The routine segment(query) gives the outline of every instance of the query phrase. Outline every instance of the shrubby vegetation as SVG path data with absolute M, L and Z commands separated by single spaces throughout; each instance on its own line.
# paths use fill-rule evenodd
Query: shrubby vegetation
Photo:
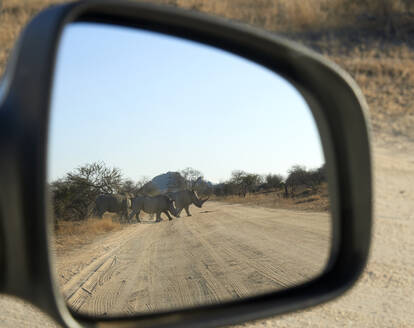
M 95 198 L 100 194 L 107 193 L 116 193 L 121 191 L 123 183 L 121 171 L 117 168 L 109 168 L 103 163 L 92 163 L 77 168 L 73 171 L 66 174 L 64 178 L 56 180 L 50 184 L 50 189 L 52 194 L 54 214 L 56 218 L 66 220 L 82 220 L 91 215 Z
M 311 170 L 307 170 L 305 167 L 298 165 L 294 165 L 288 172 L 288 176 L 284 184 L 285 188 L 285 192 L 286 196 L 294 194 L 295 190 L 298 186 L 304 186 L 310 189 L 315 192 L 319 187 L 322 183 L 326 181 L 325 168 L 325 164 L 319 168 Z M 291 188 L 289 193 L 288 188 Z
M 148 177 L 143 177 L 136 182 L 131 179 L 124 177 L 122 171 L 118 168 L 108 167 L 104 162 L 97 162 L 81 166 L 66 174 L 63 178 L 54 181 L 49 184 L 52 200 L 55 220 L 74 221 L 83 220 L 94 215 L 95 198 L 101 194 L 121 194 L 130 197 L 141 195 L 147 195 L 152 196 L 162 193 L 152 181 Z M 169 180 L 165 192 L 180 189 L 190 189 L 195 190 L 201 195 L 208 195 L 212 193 L 212 185 L 204 180 L 201 172 L 192 168 L 188 167 L 179 172 L 168 172 Z
M 325 167 L 309 170 L 299 165 L 294 165 L 288 172 L 288 176 L 284 178 L 281 174 L 271 174 L 261 175 L 240 170 L 233 171 L 229 180 L 215 185 L 205 180 L 202 173 L 194 168 L 188 167 L 178 172 L 169 172 L 165 174 L 168 179 L 165 190 L 158 189 L 155 183 L 146 177 L 141 178 L 138 182 L 125 178 L 119 168 L 109 167 L 101 161 L 81 166 L 68 173 L 62 178 L 50 183 L 54 212 L 56 220 L 77 221 L 93 216 L 96 197 L 101 194 L 121 194 L 130 197 L 141 195 L 154 195 L 169 191 L 184 189 L 194 190 L 201 196 L 208 196 L 212 194 L 219 196 L 233 196 L 246 197 L 247 194 L 277 192 L 283 192 L 284 197 L 294 197 L 297 189 L 306 187 L 315 193 L 325 180 Z
M 288 172 L 288 174 L 286 178 L 279 174 L 273 174 L 261 175 L 238 170 L 233 171 L 231 177 L 228 181 L 218 184 L 214 186 L 214 194 L 217 196 L 226 196 L 237 195 L 245 198 L 248 193 L 265 193 L 283 190 L 284 197 L 294 197 L 297 188 L 300 187 L 310 188 L 312 192 L 316 192 L 322 183 L 326 181 L 325 170 L 325 166 L 324 165 L 319 168 L 307 170 L 304 166 L 294 165 Z

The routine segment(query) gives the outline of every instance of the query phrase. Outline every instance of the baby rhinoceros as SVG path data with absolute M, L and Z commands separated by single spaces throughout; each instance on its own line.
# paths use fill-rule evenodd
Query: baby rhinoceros
M 131 207 L 132 211 L 128 218 L 130 222 L 134 215 L 136 216 L 137 222 L 141 222 L 139 215 L 141 210 L 149 214 L 156 213 L 156 222 L 161 222 L 161 213 L 165 213 L 170 221 L 172 218 L 169 214 L 169 212 L 177 218 L 177 211 L 173 203 L 172 199 L 165 195 L 159 195 L 154 197 L 146 196 L 138 196 L 131 199 Z

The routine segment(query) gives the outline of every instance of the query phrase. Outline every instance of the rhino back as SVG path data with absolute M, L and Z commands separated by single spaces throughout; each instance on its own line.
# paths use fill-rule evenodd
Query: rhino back
M 192 202 L 191 192 L 188 190 L 183 190 L 175 193 L 174 199 L 177 207 L 184 207 L 191 204 Z
M 96 202 L 98 208 L 102 210 L 110 211 L 111 212 L 115 212 L 121 210 L 127 204 L 126 202 L 126 198 L 121 195 L 101 195 L 97 197 Z

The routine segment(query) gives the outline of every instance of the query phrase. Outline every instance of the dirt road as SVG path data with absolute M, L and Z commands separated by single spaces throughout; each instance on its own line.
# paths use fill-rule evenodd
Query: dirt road
M 374 148 L 374 225 L 372 246 L 369 260 L 362 276 L 355 286 L 343 296 L 331 302 L 320 306 L 295 313 L 249 323 L 238 327 L 266 328 L 273 327 L 371 327 L 403 327 L 409 328 L 414 327 L 414 299 L 413 295 L 414 287 L 414 143 L 407 143 L 388 141 L 384 146 L 382 137 L 378 140 Z
M 192 208 L 193 216 L 157 223 L 136 224 L 96 242 L 58 258 L 57 266 L 63 291 L 69 304 L 77 311 L 97 315 L 105 315 L 154 311 L 215 303 L 288 287 L 310 279 L 320 273 L 325 266 L 330 248 L 330 216 L 326 213 L 314 213 L 241 206 L 209 201 L 202 209 Z
M 345 295 L 329 303 L 299 312 L 282 316 L 244 324 L 243 327 L 387 327 L 414 327 L 414 299 L 412 295 L 414 288 L 414 218 L 413 214 L 414 186 L 414 144 L 391 144 L 386 145 L 376 144 L 374 148 L 375 165 L 374 169 L 375 181 L 375 218 L 371 256 L 360 280 L 352 290 Z M 2 295 L 0 299 L 0 321 L 2 327 L 56 327 L 55 323 L 31 305 Z M 88 264 L 73 267 L 73 273 L 67 272 L 60 279 L 66 281 L 84 269 Z M 117 245 L 108 245 L 108 252 Z M 96 246 L 97 251 L 101 248 Z

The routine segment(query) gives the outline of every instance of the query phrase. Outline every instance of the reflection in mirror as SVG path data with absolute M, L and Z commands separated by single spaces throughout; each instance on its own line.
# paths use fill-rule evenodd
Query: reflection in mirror
M 261 66 L 218 49 L 169 36 L 122 27 L 76 22 L 65 29 L 58 54 L 52 99 L 48 180 L 54 217 L 54 236 L 51 246 L 54 254 L 58 281 L 68 306 L 79 313 L 101 316 L 123 315 L 176 309 L 225 302 L 296 286 L 316 277 L 324 270 L 330 252 L 331 222 L 323 154 L 317 129 L 310 111 L 302 97 L 287 81 Z

